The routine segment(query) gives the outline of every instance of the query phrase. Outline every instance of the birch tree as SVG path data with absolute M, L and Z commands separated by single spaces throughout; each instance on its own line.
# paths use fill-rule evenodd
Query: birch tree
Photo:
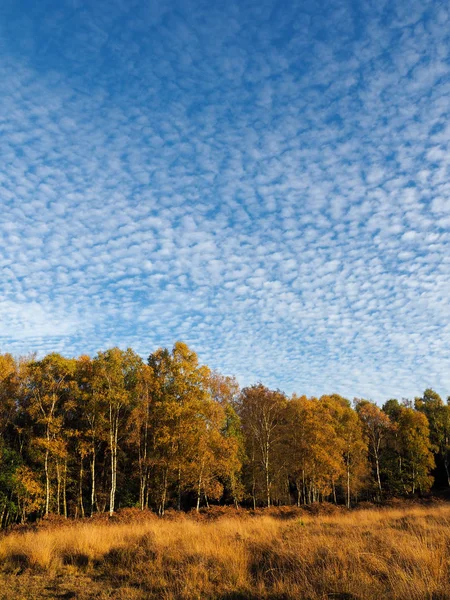
M 350 509 L 352 495 L 358 492 L 366 483 L 368 472 L 368 449 L 362 426 L 355 411 L 351 407 L 350 402 L 337 394 L 329 396 L 322 396 L 320 400 L 329 411 L 333 418 L 336 432 L 341 444 L 342 452 L 342 456 L 344 463 L 344 472 L 341 478 L 341 483 L 344 491 L 346 506 Z
M 107 408 L 107 414 L 111 475 L 109 502 L 109 512 L 111 516 L 114 512 L 117 488 L 118 458 L 119 445 L 122 435 L 126 428 L 127 419 L 132 407 L 133 397 L 133 390 L 136 383 L 136 372 L 141 363 L 141 358 L 130 349 L 123 351 L 118 348 L 113 348 L 104 352 L 100 352 L 94 360 L 95 364 L 94 369 L 94 393 L 102 398 Z
M 265 504 L 270 507 L 272 487 L 275 477 L 284 464 L 283 457 L 275 451 L 283 441 L 285 409 L 287 402 L 286 396 L 282 392 L 270 390 L 260 383 L 242 390 L 239 406 L 239 412 L 250 453 L 255 453 L 255 458 L 261 467 L 262 477 L 262 485 Z M 275 461 L 275 457 L 282 460 Z
M 73 377 L 75 369 L 75 361 L 54 353 L 41 360 L 31 363 L 28 368 L 28 379 L 27 384 L 29 396 L 28 405 L 28 411 L 38 428 L 37 439 L 38 444 L 43 450 L 43 456 L 45 483 L 45 514 L 48 515 L 50 510 L 52 460 L 54 463 L 57 480 L 57 496 L 56 500 L 57 512 L 60 512 L 60 498 L 63 473 L 63 466 L 67 450 L 64 435 L 64 414 L 63 405 L 69 398 L 74 389 Z
M 297 504 L 315 502 L 322 498 L 331 494 L 336 502 L 335 484 L 343 472 L 342 450 L 342 441 L 337 435 L 332 416 L 325 406 L 315 398 L 309 399 L 304 396 L 298 397 L 294 395 L 288 404 L 286 437 L 289 475 L 294 481 L 297 493 Z
M 152 442 L 155 438 L 155 429 L 157 425 L 154 421 L 155 399 L 155 392 L 156 386 L 153 371 L 148 365 L 144 364 L 139 365 L 136 375 L 136 383 L 134 391 L 135 396 L 133 412 L 131 413 L 130 424 L 130 441 L 133 447 L 137 449 L 138 460 L 137 461 L 139 476 L 139 504 L 141 509 L 148 508 L 150 491 L 149 486 L 150 472 L 154 461 L 154 457 L 152 453 L 153 446 Z
M 430 439 L 432 446 L 432 450 L 435 456 L 437 466 L 444 466 L 447 485 L 450 486 L 450 406 L 444 404 L 440 396 L 433 389 L 427 388 L 421 397 L 415 398 L 415 409 L 423 414 L 427 417 L 430 431 Z
M 361 400 L 356 403 L 356 410 L 361 421 L 368 443 L 369 455 L 371 459 L 375 473 L 376 483 L 378 490 L 379 497 L 382 498 L 383 492 L 381 478 L 381 464 L 383 456 L 383 452 L 386 448 L 387 439 L 392 427 L 389 417 L 375 404 L 365 400 Z

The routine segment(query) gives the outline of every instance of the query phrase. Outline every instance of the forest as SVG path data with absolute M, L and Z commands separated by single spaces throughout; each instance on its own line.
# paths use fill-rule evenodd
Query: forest
M 410 497 L 449 487 L 450 407 L 431 388 L 413 400 L 388 399 L 382 407 L 366 399 L 348 400 L 336 394 L 309 397 L 272 390 L 259 383 L 240 389 L 236 380 L 201 365 L 195 352 L 180 341 L 171 350 L 160 348 L 144 360 L 131 349 L 111 348 L 92 357 L 67 358 L 54 352 L 40 359 L 35 356 L 16 358 L 9 354 L 0 355 L 0 520 L 3 528 L 15 523 L 35 520 L 51 514 L 78 518 L 129 507 L 153 510 L 161 516 L 169 509 L 186 511 L 218 504 L 250 507 L 302 505 L 325 501 L 350 507 L 361 501 L 381 502 L 392 497 Z

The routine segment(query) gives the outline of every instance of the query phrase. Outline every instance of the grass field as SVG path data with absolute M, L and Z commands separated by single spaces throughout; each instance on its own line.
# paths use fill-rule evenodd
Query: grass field
M 309 511 L 291 508 L 256 513 L 227 511 L 200 516 L 173 515 L 161 520 L 152 515 L 129 511 L 115 519 L 56 523 L 48 522 L 36 528 L 9 532 L 0 538 L 0 599 L 78 598 L 85 600 L 89 598 L 134 600 L 179 598 L 187 599 L 253 600 L 257 598 L 276 600 L 300 599 L 371 600 L 390 599 L 407 600 L 450 600 L 450 505 L 441 503 L 427 506 L 413 505 L 378 509 L 370 508 L 346 512 L 325 508 Z

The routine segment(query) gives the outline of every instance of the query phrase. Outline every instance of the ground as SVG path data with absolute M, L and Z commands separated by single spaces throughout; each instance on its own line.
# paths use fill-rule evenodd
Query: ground
M 349 511 L 328 506 L 305 509 L 287 508 L 253 512 L 220 509 L 199 515 L 170 514 L 162 520 L 150 513 L 126 511 L 116 518 L 75 521 L 50 521 L 8 532 L 0 537 L 0 599 L 33 600 L 49 598 L 140 600 L 148 599 L 287 600 L 355 600 L 404 599 L 419 600 L 450 600 L 450 504 L 437 502 L 426 505 L 402 505 L 378 508 L 368 507 Z

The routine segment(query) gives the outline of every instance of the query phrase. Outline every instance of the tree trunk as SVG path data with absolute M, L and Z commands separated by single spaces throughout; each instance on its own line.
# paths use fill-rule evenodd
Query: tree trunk
M 139 501 L 141 511 L 142 510 L 144 510 L 145 506 L 145 491 L 146 487 L 145 480 L 143 475 L 141 475 L 140 480 Z
M 256 486 L 255 465 L 255 447 L 253 441 L 252 442 L 252 447 L 251 445 L 252 453 L 251 463 L 252 467 L 252 492 L 253 510 L 256 510 Z
M 115 508 L 116 483 L 117 471 L 117 454 L 118 432 L 118 411 L 113 415 L 112 407 L 110 407 L 110 421 L 111 425 L 110 430 L 111 465 L 111 479 L 110 502 L 109 514 L 112 516 L 114 512 Z
M 79 483 L 79 505 L 81 517 L 84 518 L 85 516 L 84 504 L 83 499 L 83 478 L 84 472 L 83 457 L 81 454 L 80 458 L 80 462 Z
M 96 457 L 95 443 L 93 443 L 92 448 L 91 471 L 91 517 L 96 509 L 96 479 L 95 475 Z
M 200 476 L 198 481 L 197 492 L 197 498 L 196 507 L 196 511 L 199 512 L 200 505 L 201 491 L 201 476 Z
M 149 418 L 148 411 L 148 404 L 147 409 L 145 422 L 144 427 L 143 446 L 143 450 L 141 450 L 141 437 L 139 442 L 139 459 L 140 481 L 140 502 L 141 510 L 144 510 L 146 502 L 146 490 L 148 482 L 148 467 L 147 463 L 148 449 L 148 422 Z
M 348 459 L 347 470 L 347 503 L 346 501 L 347 508 L 350 508 L 350 470 L 349 461 Z
M 256 483 L 254 474 L 253 472 L 252 487 L 252 494 L 253 506 L 253 510 L 256 510 L 256 494 L 255 496 L 256 488 Z
M 64 465 L 63 484 L 63 491 L 62 489 L 63 495 L 63 513 L 66 520 L 68 515 L 67 510 L 67 495 L 66 491 L 67 485 L 67 459 L 66 457 Z
M 145 495 L 145 508 L 148 509 L 149 509 L 149 491 L 148 478 L 147 480 L 147 485 Z
M 444 464 L 447 477 L 448 486 L 450 487 L 450 474 L 448 457 L 448 453 L 449 452 L 445 451 L 444 456 Z
M 60 515 L 60 505 L 61 485 L 61 478 L 59 461 L 57 458 L 56 463 L 57 484 L 57 514 Z
M 266 447 L 266 451 L 264 467 L 265 467 L 265 473 L 266 493 L 266 497 L 267 507 L 270 507 L 271 500 L 270 495 L 270 485 L 269 464 L 269 445 L 267 442 Z
M 231 472 L 230 477 L 231 490 L 233 499 L 233 502 L 236 509 L 238 509 L 239 508 L 239 504 L 237 496 L 236 487 L 236 478 L 234 472 Z
M 44 465 L 46 484 L 46 493 L 45 510 L 45 514 L 47 517 L 49 513 L 50 491 L 50 486 L 49 463 L 49 449 L 47 445 L 45 453 Z M 47 444 L 49 444 L 49 434 L 47 431 Z
M 181 467 L 179 464 L 178 469 L 178 483 L 177 502 L 177 508 L 180 512 L 181 508 Z
M 380 496 L 380 501 L 382 497 L 382 491 L 380 474 L 379 459 L 378 454 L 375 455 L 376 467 L 376 471 L 378 487 L 379 492 Z
M 160 516 L 164 516 L 166 499 L 167 491 L 167 468 L 164 469 L 163 482 L 163 489 L 162 493 L 160 509 L 159 512 Z

